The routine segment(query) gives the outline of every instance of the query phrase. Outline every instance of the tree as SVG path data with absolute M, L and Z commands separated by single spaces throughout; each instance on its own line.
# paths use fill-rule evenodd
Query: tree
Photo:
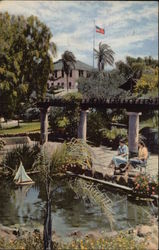
M 136 58 L 126 57 L 126 63 L 122 62 L 124 61 L 119 61 L 115 63 L 116 65 L 116 67 L 120 74 L 124 76 L 126 80 L 127 79 L 131 77 L 135 79 L 139 79 L 141 77 L 145 67 L 145 63 L 143 62 L 137 61 L 137 59 Z
M 158 95 L 159 84 L 158 81 L 158 67 L 155 68 L 157 69 L 154 69 L 149 66 L 147 66 L 145 71 L 142 76 L 137 82 L 135 89 L 136 94 L 145 95 L 143 96 L 147 95 L 153 97 L 157 97 Z
M 67 79 L 67 92 L 68 90 L 68 86 L 69 88 L 68 83 L 68 77 L 70 73 L 70 71 L 74 68 L 75 68 L 76 59 L 74 55 L 71 51 L 65 51 L 62 56 L 63 70 L 65 72 Z
M 114 54 L 115 54 L 114 52 L 109 45 L 105 44 L 102 44 L 100 41 L 99 46 L 99 50 L 94 49 L 95 55 L 95 57 L 98 61 L 98 69 L 99 71 L 104 70 L 104 66 L 107 65 L 107 64 L 112 66 L 114 62 Z
M 51 42 L 52 34 L 50 30 L 46 25 L 39 21 L 38 17 L 32 16 L 26 18 L 22 16 L 12 16 L 7 13 L 0 13 L 0 45 L 1 43 L 0 52 L 0 96 L 1 102 L 0 115 L 8 118 L 12 117 L 14 114 L 18 114 L 19 106 L 22 103 L 27 103 L 32 92 L 35 91 L 36 95 L 36 99 L 41 100 L 45 98 L 47 87 L 47 82 L 49 75 L 49 73 L 53 71 L 53 64 L 52 59 L 56 52 L 56 48 L 55 43 Z
M 52 198 L 55 192 L 58 188 L 62 186 L 62 179 L 66 178 L 65 172 L 67 169 L 67 165 L 79 166 L 84 169 L 87 168 L 91 168 L 91 156 L 92 156 L 90 148 L 87 143 L 82 140 L 78 139 L 79 140 L 73 140 L 65 145 L 65 143 L 53 150 L 53 152 L 49 153 L 50 151 L 49 145 L 43 145 L 41 152 L 38 156 L 34 165 L 39 169 L 41 174 L 41 178 L 45 186 L 46 196 L 46 207 L 45 211 L 43 239 L 44 239 L 44 250 L 51 250 L 55 249 L 52 240 L 52 229 L 51 206 Z M 111 229 L 115 221 L 114 215 L 112 209 L 113 204 L 106 194 L 101 193 L 100 189 L 93 187 L 92 184 L 85 183 L 85 181 L 81 181 L 75 180 L 75 182 L 69 182 L 70 186 L 78 196 L 84 199 L 84 200 L 88 199 L 94 203 L 100 206 L 101 209 L 108 219 L 110 223 Z M 58 182 L 57 186 L 54 189 L 51 183 L 55 181 L 55 175 Z M 66 180 L 69 181 L 69 179 Z

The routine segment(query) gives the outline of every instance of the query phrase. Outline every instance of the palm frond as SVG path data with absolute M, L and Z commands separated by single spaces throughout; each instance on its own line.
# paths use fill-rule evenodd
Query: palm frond
M 114 214 L 112 208 L 113 203 L 111 199 L 105 194 L 103 193 L 96 187 L 92 184 L 89 184 L 85 181 L 81 179 L 77 179 L 73 182 L 69 182 L 70 186 L 76 194 L 79 197 L 85 200 L 89 200 L 88 199 L 93 203 L 99 206 L 104 214 L 107 218 L 110 224 L 111 230 L 113 229 L 113 225 L 115 222 Z

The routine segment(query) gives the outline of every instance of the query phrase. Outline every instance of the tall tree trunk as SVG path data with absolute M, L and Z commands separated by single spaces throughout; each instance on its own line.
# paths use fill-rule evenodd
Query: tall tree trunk
M 44 250 L 53 250 L 52 241 L 52 228 L 51 211 L 51 199 L 50 182 L 49 177 L 47 177 L 46 186 L 47 200 L 46 204 L 46 208 L 44 224 L 44 236 L 43 234 L 44 242 Z

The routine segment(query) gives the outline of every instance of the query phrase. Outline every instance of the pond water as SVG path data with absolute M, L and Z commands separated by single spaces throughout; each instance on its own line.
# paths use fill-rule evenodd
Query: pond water
M 62 187 L 58 188 L 55 193 L 52 200 L 52 214 L 53 230 L 64 239 L 67 239 L 68 234 L 77 230 L 85 233 L 92 230 L 111 231 L 109 222 L 97 205 L 92 205 L 83 201 L 83 200 L 77 197 L 73 190 L 69 186 L 67 181 L 62 181 L 61 183 Z M 46 197 L 44 185 L 39 181 L 37 179 L 35 185 L 31 186 L 26 186 L 17 188 L 14 186 L 12 181 L 7 181 L 0 180 L 0 223 L 6 226 L 19 225 L 28 228 L 42 228 L 44 219 L 44 210 Z M 148 216 L 146 211 L 149 211 L 149 207 L 142 204 L 137 204 L 128 200 L 126 195 L 121 195 L 116 192 L 114 193 L 109 191 L 103 187 L 99 187 L 113 200 L 113 210 L 116 222 L 114 226 L 114 230 L 121 230 L 141 223 L 146 224 L 148 221 Z

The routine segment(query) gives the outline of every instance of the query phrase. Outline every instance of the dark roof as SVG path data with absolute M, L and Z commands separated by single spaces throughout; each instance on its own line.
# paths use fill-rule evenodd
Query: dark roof
M 132 92 L 133 92 L 135 85 L 136 87 L 137 80 L 131 77 L 132 78 L 129 78 L 126 82 L 119 86 L 119 88 L 123 89 L 124 90 L 128 90 L 126 91 L 130 90 Z
M 93 69 L 93 67 L 78 60 L 77 60 L 75 64 L 75 69 L 80 70 L 92 71 Z M 57 61 L 54 63 L 54 70 L 62 70 L 62 60 L 61 59 Z

